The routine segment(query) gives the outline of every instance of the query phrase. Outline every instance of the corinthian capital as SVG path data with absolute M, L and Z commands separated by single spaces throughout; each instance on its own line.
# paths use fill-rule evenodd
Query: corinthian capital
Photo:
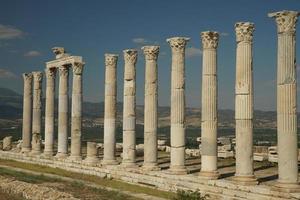
M 56 74 L 56 68 L 52 67 L 53 68 L 47 68 L 46 67 L 45 72 L 47 79 L 54 79 Z
M 115 66 L 117 64 L 118 56 L 117 54 L 105 54 L 105 65 L 108 66 Z
M 127 50 L 123 50 L 125 63 L 130 63 L 135 64 L 137 61 L 137 50 L 133 49 L 125 49 Z
M 33 77 L 32 73 L 23 73 L 22 75 L 25 82 L 30 81 L 32 81 Z
M 69 72 L 69 67 L 67 66 L 60 66 L 59 69 L 59 76 L 63 77 L 67 77 Z
M 239 42 L 243 41 L 248 42 L 252 42 L 254 29 L 254 24 L 249 22 L 239 22 L 235 24 L 236 37 L 236 41 Z
M 293 11 L 287 11 L 285 10 L 283 11 L 271 13 L 268 14 L 269 17 L 275 18 L 275 20 L 277 24 L 277 29 L 278 33 L 288 33 L 295 34 L 296 30 L 296 25 L 297 19 L 300 14 L 299 12 Z
M 84 63 L 74 63 L 72 67 L 73 67 L 73 74 L 78 75 L 82 75 L 83 70 L 84 66 Z
M 145 59 L 148 60 L 157 60 L 159 52 L 159 48 L 161 47 L 158 46 L 144 46 L 140 49 L 142 49 L 145 56 Z
M 210 48 L 216 49 L 218 45 L 218 42 L 219 36 L 218 32 L 208 31 L 204 31 L 206 32 L 202 32 L 201 35 L 203 49 L 208 49 L 206 48 L 212 49 Z
M 31 73 L 33 74 L 33 80 L 36 82 L 41 82 L 42 81 L 43 73 L 39 71 L 35 71 Z
M 166 41 L 169 43 L 172 50 L 172 51 L 177 52 L 184 52 L 185 48 L 185 47 L 187 43 L 190 39 L 191 38 L 183 37 L 171 37 L 173 38 L 168 38 Z

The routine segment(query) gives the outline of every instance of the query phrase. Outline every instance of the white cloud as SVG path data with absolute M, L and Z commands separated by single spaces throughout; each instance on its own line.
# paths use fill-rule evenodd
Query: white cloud
M 228 36 L 230 34 L 226 32 L 222 32 L 221 31 L 220 36 Z
M 24 34 L 24 32 L 12 26 L 4 25 L 0 24 L 0 40 L 4 40 L 11 39 L 21 38 Z
M 144 44 L 148 42 L 145 38 L 133 38 L 132 41 L 137 44 Z
M 0 69 L 0 78 L 3 79 L 13 79 L 17 78 L 17 75 L 16 75 L 12 72 L 8 70 L 4 69 Z
M 202 52 L 200 49 L 193 47 L 190 47 L 186 48 L 186 56 L 188 57 L 192 57 L 199 56 L 203 53 Z
M 38 51 L 32 50 L 33 51 L 29 51 L 24 54 L 25 57 L 36 57 L 41 55 L 42 54 Z

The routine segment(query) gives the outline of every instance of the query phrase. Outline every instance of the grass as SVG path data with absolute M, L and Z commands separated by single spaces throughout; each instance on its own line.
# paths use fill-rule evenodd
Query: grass
M 174 198 L 176 195 L 175 193 L 163 191 L 152 188 L 126 183 L 121 181 L 105 179 L 101 178 L 97 176 L 83 174 L 72 172 L 57 168 L 53 168 L 45 166 L 34 164 L 19 162 L 11 160 L 6 160 L 0 159 L 0 164 L 3 165 L 29 170 L 37 172 L 53 174 L 57 175 L 90 182 L 94 183 L 98 185 L 112 188 L 117 189 L 123 191 L 127 191 L 135 193 L 142 193 L 154 196 L 170 199 Z
M 1 189 L 0 190 L 0 199 L 3 200 L 27 200 L 21 196 L 23 195 L 15 194 L 11 194 L 6 192 Z

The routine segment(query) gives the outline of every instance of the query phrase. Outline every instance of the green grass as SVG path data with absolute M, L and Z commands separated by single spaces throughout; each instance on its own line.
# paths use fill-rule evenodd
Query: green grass
M 42 175 L 34 175 L 22 172 L 14 171 L 16 170 L 12 170 L 5 168 L 1 168 L 0 166 L 0 175 L 7 177 L 13 177 L 20 181 L 26 182 L 29 183 L 37 183 L 35 184 L 46 182 L 59 182 L 60 180 L 61 179 L 49 177 Z
M 115 180 L 104 179 L 97 176 L 83 174 L 72 172 L 57 168 L 53 168 L 34 164 L 19 162 L 11 160 L 6 160 L 0 159 L 0 164 L 3 165 L 29 170 L 37 172 L 53 174 L 61 176 L 68 177 L 75 179 L 87 181 L 103 186 L 118 189 L 123 191 L 127 191 L 135 193 L 142 193 L 154 196 L 170 199 L 174 198 L 176 195 L 175 193 L 163 191 L 152 188 L 126 183 L 121 181 Z

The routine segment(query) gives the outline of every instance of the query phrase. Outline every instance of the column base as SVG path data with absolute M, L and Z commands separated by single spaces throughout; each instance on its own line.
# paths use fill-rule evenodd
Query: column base
M 93 165 L 95 165 L 99 163 L 100 163 L 99 160 L 99 158 L 95 157 L 88 157 L 82 161 L 86 164 Z
M 144 163 L 142 167 L 142 170 L 145 171 L 159 171 L 162 169 L 156 164 L 158 163 Z
M 54 153 L 53 151 L 43 151 L 45 152 L 41 155 L 46 158 L 49 158 L 53 157 Z
M 30 153 L 31 149 L 32 148 L 23 148 L 21 149 L 21 153 L 27 154 L 25 153 Z
M 136 164 L 138 163 L 132 162 L 122 162 L 121 165 L 121 167 L 126 168 L 131 168 L 136 169 L 140 167 Z
M 236 175 L 231 179 L 234 181 L 240 183 L 238 184 L 247 185 L 257 185 L 258 183 L 258 182 L 254 175 Z
M 188 174 L 188 172 L 185 166 L 170 166 L 169 170 L 168 170 L 170 174 L 179 175 L 183 175 Z
M 64 159 L 68 157 L 68 154 L 66 153 L 62 153 L 60 152 L 56 154 L 55 157 L 55 158 L 60 159 Z
M 110 165 L 117 165 L 120 163 L 116 160 L 102 160 L 101 163 L 103 165 L 107 165 L 105 166 Z
M 273 185 L 272 190 L 277 191 L 283 192 L 294 193 L 299 193 L 300 191 L 300 187 L 299 183 L 287 183 L 278 181 Z
M 200 171 L 198 175 L 200 175 L 198 176 L 204 179 L 211 180 L 217 180 L 219 178 L 220 174 L 218 171 Z
M 29 154 L 33 156 L 36 156 L 41 155 L 41 151 L 33 150 L 29 153 Z
M 68 160 L 73 161 L 82 161 L 82 156 L 76 156 L 78 155 L 74 156 L 76 155 L 70 155 L 68 158 Z

